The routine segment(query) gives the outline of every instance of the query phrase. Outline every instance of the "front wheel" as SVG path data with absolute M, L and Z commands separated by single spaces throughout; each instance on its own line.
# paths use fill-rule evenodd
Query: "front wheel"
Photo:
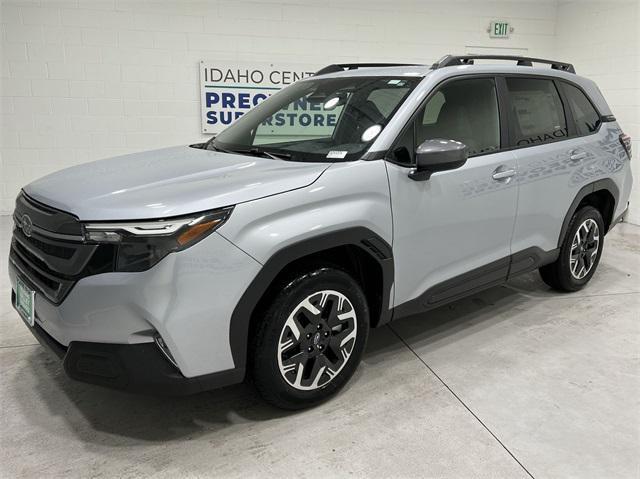
M 604 243 L 604 224 L 600 212 L 592 206 L 585 206 L 575 213 L 571 220 L 557 260 L 553 263 L 540 268 L 540 275 L 545 282 L 554 289 L 571 292 L 580 290 L 587 284 L 595 272 L 599 262 Z
M 280 291 L 276 292 L 253 334 L 251 373 L 258 392 L 270 403 L 285 409 L 299 409 L 320 403 L 341 389 L 356 370 L 365 347 L 369 328 L 369 314 L 366 299 L 358 283 L 346 272 L 334 268 L 320 267 L 292 276 Z

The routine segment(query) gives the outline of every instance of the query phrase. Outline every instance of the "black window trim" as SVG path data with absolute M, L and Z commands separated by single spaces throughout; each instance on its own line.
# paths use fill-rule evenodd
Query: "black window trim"
M 495 150 L 470 156 L 469 158 L 475 158 L 491 154 L 494 154 L 510 150 L 504 145 L 508 145 L 508 124 L 507 111 L 504 94 L 501 96 L 498 84 L 500 76 L 494 73 L 481 73 L 477 74 L 464 74 L 454 75 L 444 79 L 433 87 L 426 97 L 413 112 L 388 150 L 383 155 L 384 160 L 396 165 L 408 168 L 415 168 L 415 152 L 411 152 L 412 156 L 412 162 L 408 164 L 394 160 L 392 154 L 395 147 L 405 134 L 408 128 L 415 128 L 415 120 L 420 112 L 433 97 L 437 93 L 445 86 L 450 83 L 456 81 L 476 79 L 493 79 L 496 92 L 496 97 L 498 105 L 500 137 L 500 148 Z M 413 135 L 415 145 L 415 129 Z
M 563 108 L 566 123 L 567 133 L 567 137 L 564 139 L 569 139 L 577 137 L 577 131 L 576 122 L 573 113 L 572 109 L 560 81 L 558 79 L 554 79 L 554 85 L 557 92 L 560 98 Z M 559 141 L 563 141 L 561 138 Z

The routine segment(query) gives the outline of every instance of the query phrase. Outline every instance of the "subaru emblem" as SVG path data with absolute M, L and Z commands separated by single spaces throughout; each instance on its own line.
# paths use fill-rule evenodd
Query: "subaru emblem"
M 31 218 L 26 214 L 24 214 L 21 219 L 21 227 L 23 232 L 25 236 L 30 237 L 31 237 L 33 228 L 33 224 Z

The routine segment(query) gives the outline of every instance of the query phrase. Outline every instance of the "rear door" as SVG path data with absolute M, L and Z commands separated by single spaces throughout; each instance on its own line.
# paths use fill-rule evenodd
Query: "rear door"
M 513 255 L 525 253 L 520 266 L 526 268 L 539 255 L 557 248 L 562 223 L 570 205 L 579 189 L 579 182 L 576 177 L 587 156 L 583 139 L 577 136 L 570 112 L 564 103 L 559 83 L 552 78 L 540 77 L 514 76 L 505 78 L 510 117 L 510 138 L 517 161 L 519 194 L 517 214 L 512 243 Z M 514 267 L 518 267 L 517 256 L 514 260 Z
M 565 81 L 560 81 L 559 87 L 575 126 L 575 134 L 582 139 L 581 150 L 584 150 L 581 160 L 572 162 L 577 166 L 571 181 L 573 187 L 581 187 L 602 177 L 609 177 L 619 169 L 621 165 L 619 157 L 612 153 L 619 150 L 620 143 L 618 134 L 611 135 L 601 127 L 602 123 L 601 116 L 582 89 L 576 85 Z
M 517 196 L 515 161 L 513 151 L 503 151 L 502 145 L 507 142 L 500 130 L 500 105 L 494 77 L 464 77 L 447 81 L 432 92 L 390 152 L 387 164 L 392 202 L 394 233 L 393 247 L 395 268 L 395 305 L 404 305 L 396 310 L 399 316 L 419 311 L 450 300 L 490 284 L 502 282 L 506 277 L 509 261 L 511 236 L 514 224 Z M 469 160 L 458 169 L 434 173 L 428 181 L 414 181 L 409 176 L 416 147 L 425 140 L 437 138 L 452 139 L 465 143 L 469 149 Z

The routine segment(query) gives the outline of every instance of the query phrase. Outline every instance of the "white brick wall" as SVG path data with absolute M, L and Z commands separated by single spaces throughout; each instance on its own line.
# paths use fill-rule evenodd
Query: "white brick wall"
M 295 0 L 255 2 L 240 0 L 179 1 L 117 0 L 0 0 L 2 29 L 0 213 L 8 213 L 21 186 L 49 172 L 78 163 L 129 152 L 192 142 L 201 138 L 198 63 L 201 59 L 249 61 L 302 61 L 319 65 L 348 61 L 431 62 L 446 53 L 463 53 L 466 46 L 526 48 L 531 56 L 557 56 L 558 34 L 565 34 L 558 22 L 558 14 L 569 15 L 570 7 L 553 0 L 486 1 L 368 0 Z M 490 40 L 485 30 L 491 19 L 508 19 L 516 29 L 510 40 Z M 583 29 L 597 38 L 606 37 L 612 29 Z M 611 77 L 611 95 L 616 95 L 616 78 Z M 627 41 L 626 50 L 638 49 Z
M 640 162 L 640 49 L 640 2 L 636 0 L 616 0 L 611 2 L 589 1 L 564 2 L 559 5 L 557 34 L 558 56 L 564 58 L 570 58 L 578 72 L 596 81 L 623 130 L 632 137 L 634 156 L 632 163 L 632 170 L 636 185 L 632 191 L 630 212 L 625 220 L 640 225 Z M 590 29 L 583 26 L 590 25 Z

